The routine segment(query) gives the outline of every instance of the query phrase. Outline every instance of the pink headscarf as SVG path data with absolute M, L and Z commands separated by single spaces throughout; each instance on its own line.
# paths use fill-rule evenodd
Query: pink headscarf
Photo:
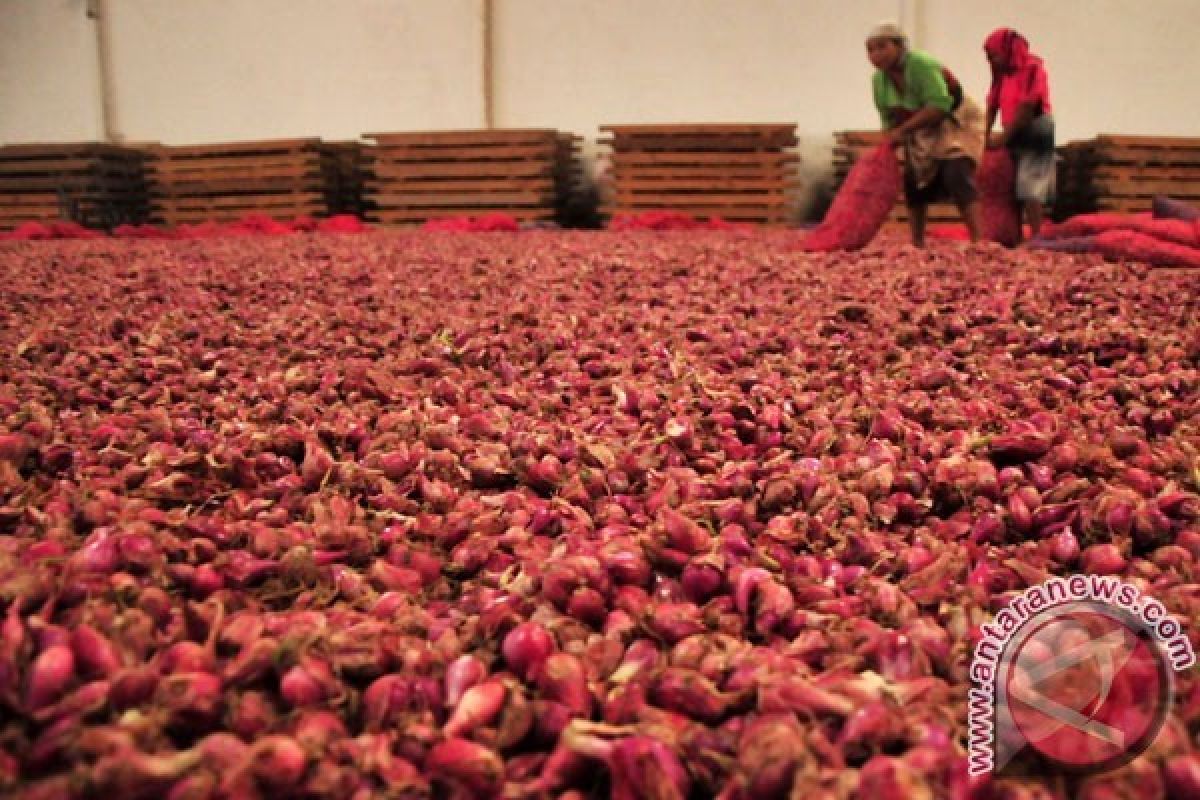
M 999 28 L 992 32 L 984 42 L 984 49 L 989 53 L 999 57 L 1004 63 L 1003 73 L 1011 74 L 1016 72 L 1032 63 L 1041 61 L 1037 57 L 1031 54 L 1028 42 L 1023 35 L 1010 28 Z M 998 79 L 997 71 L 993 66 L 993 83 Z
M 1050 110 L 1048 83 L 1042 59 L 1031 53 L 1027 39 L 1015 30 L 1008 28 L 999 28 L 991 33 L 984 42 L 984 50 L 1002 62 L 1002 67 L 992 66 L 992 82 L 988 97 L 989 107 L 1002 109 L 1006 125 L 1013 114 L 1017 104 L 1024 99 L 1037 99 L 1045 112 Z M 1012 78 L 1006 84 L 1005 78 Z

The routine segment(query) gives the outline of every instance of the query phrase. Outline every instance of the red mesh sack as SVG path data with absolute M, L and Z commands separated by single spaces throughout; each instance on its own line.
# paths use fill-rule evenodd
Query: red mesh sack
M 1020 220 L 1015 189 L 1015 166 L 1007 149 L 999 148 L 986 150 L 977 173 L 977 181 L 981 199 L 982 238 L 1010 247 L 1018 245 L 1021 238 Z
M 901 188 L 901 171 L 890 145 L 885 142 L 857 161 L 848 174 L 823 221 L 802 242 L 803 249 L 810 251 L 853 250 L 865 246 L 880 229 L 890 213 Z
M 290 230 L 296 232 L 311 232 L 317 229 L 318 221 L 310 215 L 301 215 L 292 219 L 287 225 Z
M 330 233 L 359 233 L 369 231 L 370 227 L 363 223 L 358 217 L 348 214 L 340 214 L 318 221 L 317 230 Z
M 273 235 L 282 235 L 294 232 L 289 226 L 274 219 L 266 214 L 257 213 L 245 214 L 238 222 L 228 226 L 230 233 L 239 233 L 243 232 L 252 234 Z
M 452 217 L 428 220 L 421 226 L 423 230 L 430 231 L 466 233 L 477 232 L 519 232 L 520 228 L 519 222 L 511 215 L 500 212 L 495 212 L 481 215 L 473 218 L 468 216 Z
M 102 238 L 106 235 L 101 232 L 89 229 L 82 226 L 77 223 L 68 221 L 56 221 L 49 224 L 54 238 L 59 239 L 91 239 Z
M 659 210 L 630 214 L 619 214 L 614 216 L 610 222 L 609 229 L 619 231 L 650 230 L 660 231 L 693 230 L 702 227 L 702 223 L 694 217 L 683 212 L 671 210 Z
M 113 236 L 117 238 L 165 239 L 166 238 L 171 238 L 171 234 L 165 230 L 149 224 L 140 225 L 132 224 L 123 224 L 116 227 L 113 231 Z
M 1152 207 L 1152 213 L 1155 218 L 1195 221 L 1200 220 L 1200 209 L 1185 202 L 1167 196 L 1159 195 L 1153 198 Z
M 174 237 L 181 239 L 208 239 L 218 237 L 224 234 L 224 229 L 212 220 L 200 223 L 194 224 L 182 224 L 176 227 L 173 233 Z
M 1152 218 L 1148 214 L 1132 215 L 1109 212 L 1102 212 L 1074 216 L 1061 223 L 1044 225 L 1041 234 L 1042 238 L 1057 238 L 1094 235 L 1108 231 L 1128 229 L 1135 220 L 1148 220 Z
M 1200 268 L 1200 249 L 1165 241 L 1148 235 L 1129 230 L 1119 230 L 1106 232 L 1095 236 L 1095 248 L 1107 258 L 1142 262 L 1154 266 Z
M 965 242 L 970 241 L 970 235 L 966 226 L 961 224 L 937 224 L 928 226 L 927 233 L 929 237 L 942 240 L 957 241 Z
M 1058 225 L 1051 226 L 1042 234 L 1046 239 L 1093 235 L 1113 231 L 1131 231 L 1162 240 L 1191 247 L 1200 246 L 1200 233 L 1195 222 L 1176 219 L 1156 219 L 1147 214 L 1096 213 L 1073 217 Z
M 519 232 L 520 225 L 517 219 L 508 213 L 497 212 L 478 215 L 473 221 L 472 230 L 478 232 Z
M 1167 241 L 1192 247 L 1200 246 L 1200 237 L 1194 222 L 1177 219 L 1144 219 L 1139 218 L 1132 222 L 1130 229 L 1143 234 Z
M 426 221 L 421 225 L 421 229 L 427 231 L 461 233 L 470 232 L 472 228 L 472 223 L 469 217 L 461 216 L 431 219 Z
M 50 226 L 34 221 L 20 223 L 7 237 L 11 239 L 30 241 L 37 240 L 46 240 L 54 238 L 54 232 Z
M 706 228 L 716 231 L 727 231 L 737 233 L 749 233 L 753 231 L 755 227 L 753 223 L 741 223 L 728 221 L 718 215 L 707 220 L 705 224 Z

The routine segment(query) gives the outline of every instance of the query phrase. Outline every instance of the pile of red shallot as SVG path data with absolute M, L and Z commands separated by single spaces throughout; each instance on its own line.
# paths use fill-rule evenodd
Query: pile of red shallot
M 1193 637 L 1200 629 L 1200 275 L 1145 273 L 1098 257 L 942 244 L 918 252 L 885 235 L 857 253 L 798 253 L 789 233 L 532 232 L 515 237 L 385 232 L 196 240 L 0 242 L 0 796 L 54 799 L 452 798 L 677 799 L 1194 798 L 1200 795 L 1200 685 L 1193 670 L 1177 675 L 1173 705 L 1157 742 L 1128 766 L 1100 776 L 968 777 L 966 757 L 967 669 L 980 626 L 1018 592 L 1051 576 L 1088 572 L 1120 576 L 1161 601 Z

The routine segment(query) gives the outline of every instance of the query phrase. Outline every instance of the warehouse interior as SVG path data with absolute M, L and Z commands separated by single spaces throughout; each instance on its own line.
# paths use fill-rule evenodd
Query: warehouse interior
M 1200 797 L 1200 147 L 1200 1 L 1174 0 L 0 0 L 0 798 L 34 800 L 1194 800 Z
M 1200 128 L 1200 110 L 1192 100 L 1197 61 L 1190 23 L 1197 10 L 1191 0 L 1161 0 L 1144 5 L 1120 0 L 1068 0 L 1050 5 L 1027 0 L 996 4 L 934 0 L 861 0 L 849 12 L 838 2 L 779 0 L 619 0 L 602 4 L 580 0 L 345 0 L 332 6 L 322 0 L 197 0 L 180 4 L 151 0 L 4 0 L 0 5 L 0 143 L 124 141 L 180 145 L 300 137 L 348 140 L 367 132 L 505 128 L 551 128 L 581 135 L 588 174 L 595 173 L 600 125 L 723 122 L 795 123 L 801 169 L 794 218 L 804 220 L 814 213 L 817 190 L 829 190 L 834 131 L 877 127 L 862 39 L 867 28 L 883 18 L 900 21 L 918 48 L 934 53 L 959 75 L 968 92 L 981 100 L 990 80 L 981 42 L 991 29 L 1005 24 L 1024 32 L 1052 69 L 1053 91 L 1063 102 L 1057 120 L 1062 143 L 1101 134 L 1188 135 Z

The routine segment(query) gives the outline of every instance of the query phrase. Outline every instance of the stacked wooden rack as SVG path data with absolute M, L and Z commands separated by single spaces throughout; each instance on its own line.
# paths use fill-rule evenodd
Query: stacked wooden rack
M 1154 195 L 1165 195 L 1192 202 L 1200 201 L 1200 138 L 1115 135 L 1106 134 L 1087 140 L 1072 142 L 1059 149 L 1058 216 L 1096 211 L 1141 212 L 1150 210 Z
M 94 228 L 110 228 L 123 223 L 136 223 L 144 220 L 146 213 L 146 189 L 143 174 L 144 155 L 136 149 L 89 142 L 64 144 L 19 144 L 0 147 L 0 229 L 14 228 L 25 222 L 70 221 Z
M 365 197 L 367 219 L 385 224 L 414 224 L 437 218 L 475 216 L 501 212 L 523 222 L 554 222 L 572 177 L 579 140 L 550 129 L 493 129 L 366 134 L 371 144 L 364 148 Z
M 717 217 L 731 221 L 781 225 L 790 219 L 797 184 L 796 171 L 799 156 L 793 151 L 797 141 L 793 124 L 669 124 L 665 125 L 604 125 L 600 130 L 609 135 L 599 142 L 611 149 L 610 168 L 604 212 L 612 216 L 660 210 L 680 211 L 702 219 Z
M 326 213 L 327 209 L 319 139 L 305 138 L 180 146 L 158 146 L 151 148 L 148 166 L 153 221 L 171 225 L 209 221 L 231 221 L 249 214 L 264 214 L 278 220 Z

